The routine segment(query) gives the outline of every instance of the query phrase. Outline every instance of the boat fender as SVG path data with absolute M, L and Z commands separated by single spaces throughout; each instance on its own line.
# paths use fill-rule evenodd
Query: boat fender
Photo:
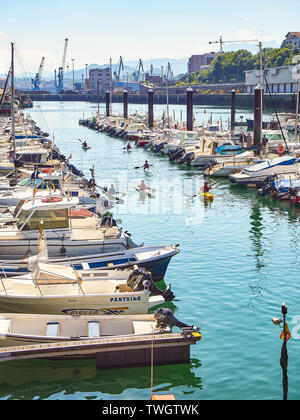
M 43 201 L 41 202 L 46 203 L 54 203 L 61 202 L 62 200 L 62 198 L 60 197 L 48 197 L 41 200 Z
M 280 156 L 282 156 L 285 150 L 285 145 L 283 144 L 279 144 L 277 148 L 277 151 Z

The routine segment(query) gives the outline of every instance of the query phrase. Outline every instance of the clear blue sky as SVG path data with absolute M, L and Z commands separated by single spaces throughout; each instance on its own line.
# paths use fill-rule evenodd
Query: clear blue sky
M 45 70 L 52 71 L 61 64 L 65 36 L 69 38 L 68 59 L 75 58 L 75 66 L 82 68 L 85 63 L 107 63 L 111 56 L 116 63 L 121 54 L 125 60 L 132 60 L 158 58 L 185 58 L 193 54 L 210 51 L 219 47 L 207 45 L 209 41 L 218 40 L 221 34 L 226 40 L 233 40 L 259 38 L 280 45 L 287 32 L 292 31 L 300 31 L 300 0 L 288 0 L 284 2 L 277 0 L 252 0 L 248 2 L 232 0 L 216 0 L 212 1 L 194 0 L 151 0 L 146 1 L 128 0 L 89 0 L 85 2 L 76 0 L 47 0 L 43 2 L 35 0 L 17 0 L 1 2 L 0 51 L 0 74 L 7 70 L 9 66 L 10 42 L 15 42 L 23 61 L 26 71 L 33 73 L 37 72 L 42 56 L 46 57 Z

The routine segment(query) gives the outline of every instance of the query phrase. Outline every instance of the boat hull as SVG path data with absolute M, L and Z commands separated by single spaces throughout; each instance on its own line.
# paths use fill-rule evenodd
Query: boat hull
M 134 264 L 151 272 L 154 283 L 164 279 L 168 266 L 172 258 L 180 252 L 178 248 L 174 247 L 142 247 L 129 250 L 125 253 L 115 253 L 104 255 L 90 255 L 86 257 L 83 256 L 70 258 L 63 257 L 49 260 L 50 263 L 71 265 L 75 270 L 82 271 L 87 269 L 100 270 L 106 270 L 125 269 L 132 268 Z M 28 262 L 24 260 L 7 261 L 3 260 L 0 263 L 0 277 L 10 277 L 25 274 L 28 272 Z
M 129 293 L 120 297 L 117 294 L 104 296 L 82 295 L 66 296 L 62 297 L 36 296 L 31 297 L 19 296 L 18 297 L 2 295 L 0 297 L 0 311 L 7 313 L 32 314 L 67 315 L 77 316 L 82 315 L 127 315 L 144 314 L 148 312 L 150 295 L 137 293 Z

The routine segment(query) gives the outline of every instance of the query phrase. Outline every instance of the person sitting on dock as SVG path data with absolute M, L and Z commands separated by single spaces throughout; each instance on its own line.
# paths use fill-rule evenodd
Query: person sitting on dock
M 146 159 L 144 166 L 142 167 L 146 170 L 148 170 L 150 167 L 148 162 Z

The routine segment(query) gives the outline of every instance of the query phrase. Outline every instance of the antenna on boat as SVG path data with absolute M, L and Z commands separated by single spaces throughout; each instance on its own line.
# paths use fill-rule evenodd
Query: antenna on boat
M 152 334 L 151 351 L 151 401 L 153 398 L 153 384 L 154 366 L 154 343 L 153 330 L 153 326 L 152 328 Z
M 12 129 L 12 137 L 14 156 L 14 172 L 15 178 L 17 178 L 16 159 L 16 152 L 15 131 L 15 95 L 14 74 L 14 43 L 11 43 L 11 109 Z

